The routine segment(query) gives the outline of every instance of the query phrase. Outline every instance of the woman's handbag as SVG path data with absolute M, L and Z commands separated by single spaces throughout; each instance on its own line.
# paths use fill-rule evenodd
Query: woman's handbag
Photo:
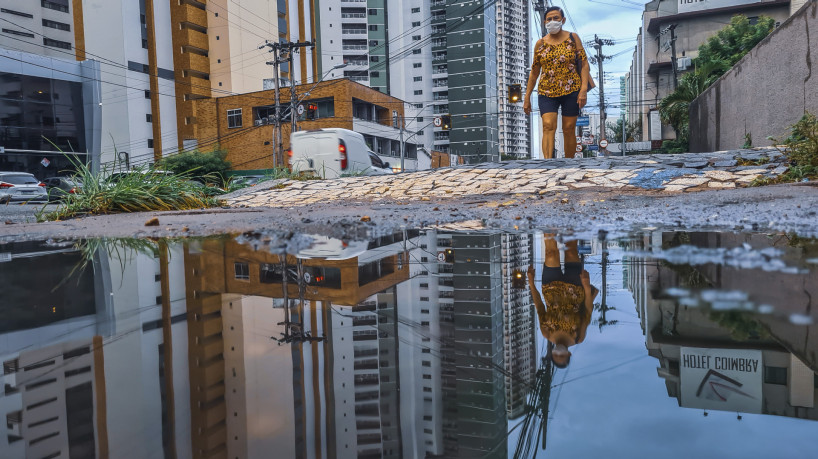
M 575 52 L 575 66 L 578 70 L 578 74 L 582 77 L 582 60 L 578 52 Z M 596 87 L 593 79 L 589 73 L 588 78 L 588 83 L 587 92 Z M 574 45 L 575 49 L 579 49 L 575 38 L 574 33 L 570 33 L 570 39 Z

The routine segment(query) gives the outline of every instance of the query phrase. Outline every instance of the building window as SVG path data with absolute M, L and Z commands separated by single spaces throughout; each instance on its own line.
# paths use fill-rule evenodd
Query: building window
M 42 19 L 42 26 L 52 28 L 65 31 L 70 31 L 70 25 L 68 24 L 50 20 L 44 19 Z
M 415 76 L 413 79 L 413 81 L 417 82 L 422 81 L 422 76 Z
M 375 9 L 369 9 L 368 12 L 369 15 L 377 15 L 377 10 Z
M 378 25 L 369 25 L 368 30 L 371 31 L 377 31 L 378 29 Z
M 424 135 L 424 131 L 422 130 L 418 130 L 420 131 L 417 131 L 416 135 L 420 136 Z
M 228 128 L 238 128 L 242 127 L 242 109 L 233 109 L 231 110 L 227 110 L 227 114 Z
M 764 366 L 764 383 L 768 384 L 783 385 L 787 385 L 787 368 L 782 367 L 778 367 Z
M 422 117 L 417 117 L 416 120 L 418 122 L 423 122 L 424 120 L 424 118 Z
M 63 5 L 63 4 L 53 2 L 46 0 L 42 0 L 40 5 L 44 8 L 50 9 L 58 11 L 67 13 L 69 12 L 67 4 Z
M 147 139 L 147 147 L 150 148 L 154 148 L 154 139 Z
M 142 48 L 144 49 L 148 49 L 148 40 L 146 39 L 142 39 Z
M 415 35 L 412 37 L 413 41 L 419 41 L 421 39 L 421 35 Z
M 379 56 L 370 56 L 370 61 L 373 62 L 379 62 Z
M 414 54 L 421 54 L 421 49 L 413 49 L 412 52 Z
M 413 68 L 420 68 L 422 67 L 422 63 L 418 62 L 413 64 Z
M 44 37 L 43 40 L 44 45 L 47 46 L 65 49 L 71 49 L 72 47 L 71 43 L 52 39 Z
M 33 18 L 33 15 L 28 13 L 21 12 L 4 8 L 0 8 L 0 12 L 14 15 L 27 18 Z
M 423 93 L 423 91 L 421 90 L 414 90 L 414 95 L 422 95 Z
M 144 92 L 144 96 L 146 99 L 150 99 L 151 98 L 151 94 L 150 90 L 145 90 Z
M 249 280 L 249 263 L 235 262 L 234 265 L 234 273 L 235 279 L 244 280 Z
M 413 8 L 411 9 L 411 13 L 420 13 L 420 9 L 419 7 L 417 8 Z
M 29 38 L 34 38 L 34 34 L 30 33 L 23 32 L 15 30 L 2 28 L 2 32 L 4 33 L 14 35 L 21 36 Z
M 146 114 L 146 122 L 147 122 L 151 123 L 152 121 L 152 114 Z
M 412 27 L 420 27 L 421 23 L 420 21 L 413 21 L 412 23 Z
M 371 47 L 375 47 L 378 46 L 379 42 L 378 40 L 370 40 L 369 42 L 369 46 Z
M 370 71 L 370 76 L 374 78 L 380 77 L 379 76 L 379 71 L 372 71 L 371 73 Z

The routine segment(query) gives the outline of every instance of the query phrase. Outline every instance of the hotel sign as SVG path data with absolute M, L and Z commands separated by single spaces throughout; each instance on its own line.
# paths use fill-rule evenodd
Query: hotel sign
M 682 407 L 751 413 L 762 413 L 762 352 L 757 350 L 714 349 L 681 347 L 680 374 L 681 388 L 680 399 Z
M 759 0 L 678 0 L 678 13 L 683 13 L 736 6 L 749 4 L 759 3 Z

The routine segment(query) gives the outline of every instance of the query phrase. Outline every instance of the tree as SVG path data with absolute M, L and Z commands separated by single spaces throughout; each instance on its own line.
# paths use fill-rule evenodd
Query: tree
M 622 132 L 623 120 L 619 118 L 614 122 L 607 122 L 607 132 L 610 141 L 616 143 L 622 143 Z M 626 141 L 635 141 L 641 137 L 641 121 L 629 123 L 625 123 L 625 129 Z
M 699 47 L 699 56 L 693 60 L 694 70 L 683 75 L 679 80 L 679 84 L 675 91 L 662 99 L 659 104 L 659 110 L 662 121 L 672 126 L 677 133 L 677 141 L 686 145 L 688 131 L 690 103 L 702 93 L 713 83 L 724 74 L 774 29 L 775 25 L 774 19 L 767 17 L 760 17 L 754 25 L 743 15 L 732 16 L 731 22 Z

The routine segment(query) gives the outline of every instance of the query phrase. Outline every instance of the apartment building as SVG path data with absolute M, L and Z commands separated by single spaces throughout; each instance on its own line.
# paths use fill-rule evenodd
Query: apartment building
M 501 0 L 496 2 L 497 16 L 497 45 L 499 124 L 499 150 L 501 155 L 522 158 L 531 157 L 531 118 L 523 113 L 522 102 L 514 103 L 509 102 L 508 89 L 510 85 L 520 84 L 524 94 L 527 83 L 532 58 L 530 49 L 532 40 L 529 32 L 532 18 L 529 2 L 517 0 Z M 533 20 L 539 20 L 539 16 L 535 16 Z
M 196 146 L 194 128 L 197 121 L 193 108 L 193 100 L 262 89 L 264 78 L 270 75 L 266 52 L 257 48 L 268 40 L 275 40 L 278 34 L 278 11 L 275 4 L 262 0 L 211 1 L 185 0 L 167 3 L 150 0 L 130 1 L 52 0 L 37 2 L 2 0 L 0 12 L 0 47 L 63 59 L 96 60 L 100 66 L 101 145 L 95 153 L 106 166 L 121 163 L 126 166 L 151 163 L 165 155 Z
M 693 69 L 690 59 L 697 57 L 699 46 L 729 23 L 733 15 L 745 15 L 752 22 L 763 16 L 772 17 L 778 24 L 791 15 L 791 0 L 726 0 L 715 2 L 680 2 L 673 0 L 655 0 L 646 4 L 631 64 L 628 90 L 629 100 L 626 117 L 631 123 L 642 121 L 642 140 L 661 141 L 675 138 L 675 133 L 669 125 L 662 124 L 659 118 L 658 105 L 661 100 L 675 90 L 672 62 L 671 34 L 668 26 L 675 25 L 677 68 L 677 77 Z

